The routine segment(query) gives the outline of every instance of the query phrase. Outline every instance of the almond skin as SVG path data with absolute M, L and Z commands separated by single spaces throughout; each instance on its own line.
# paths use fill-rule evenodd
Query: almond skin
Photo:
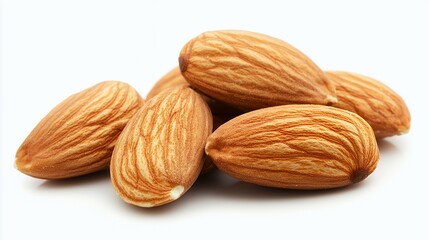
M 48 113 L 31 132 L 19 148 L 16 154 L 15 166 L 19 171 L 32 177 L 46 179 L 60 179 L 78 176 L 108 168 L 112 152 L 118 137 L 130 118 L 143 105 L 144 101 L 137 92 L 128 84 L 117 81 L 104 81 L 67 98 Z
M 222 101 L 244 110 L 249 110 L 272 106 L 297 103 L 303 103 L 327 105 L 336 102 L 334 85 L 325 77 L 322 70 L 306 56 L 294 47 L 278 39 L 266 35 L 250 32 L 229 30 L 231 31 L 216 31 L 206 32 L 189 41 L 183 48 L 179 57 L 179 64 L 182 74 L 189 83 L 212 98 Z
M 264 186 L 294 189 L 326 189 L 340 187 L 359 182 L 363 180 L 375 170 L 379 159 L 379 152 L 374 134 L 368 123 L 356 114 L 348 111 L 327 106 L 307 105 L 285 105 L 262 109 L 247 113 L 237 117 L 220 126 L 207 140 L 206 152 L 220 170 L 240 180 Z
M 175 67 L 157 81 L 147 95 L 146 99 L 148 100 L 154 97 L 158 94 L 165 90 L 168 91 L 174 90 L 176 87 L 185 86 L 189 86 L 189 83 L 185 80 L 180 71 L 179 67 Z M 208 104 L 213 115 L 213 131 L 219 126 L 225 122 L 242 113 L 243 112 L 219 101 L 213 99 L 201 93 L 200 94 L 202 97 Z M 216 167 L 209 158 L 204 154 L 203 157 L 205 162 L 202 169 L 201 174 L 204 174 L 209 172 Z
M 112 156 L 111 167 L 111 181 L 118 195 L 125 201 L 131 204 L 142 207 L 152 207 L 162 205 L 174 201 L 184 194 L 192 185 L 199 175 L 204 162 L 202 157 L 206 140 L 212 130 L 211 112 L 207 104 L 198 93 L 186 86 L 180 86 L 170 91 L 164 91 L 149 100 L 135 115 L 129 122 L 120 136 Z
M 326 71 L 326 76 L 336 84 L 338 102 L 332 106 L 351 111 L 356 113 L 365 119 L 372 127 L 377 138 L 382 138 L 407 133 L 410 128 L 410 113 L 407 106 L 402 98 L 395 92 L 387 86 L 380 82 L 369 77 L 354 73 L 335 71 Z

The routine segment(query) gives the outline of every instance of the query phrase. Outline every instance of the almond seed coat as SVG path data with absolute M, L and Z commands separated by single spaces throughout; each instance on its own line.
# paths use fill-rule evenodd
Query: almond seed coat
M 111 155 L 117 139 L 128 121 L 144 102 L 136 90 L 128 84 L 117 81 L 105 81 L 73 95 L 64 100 L 53 109 L 38 123 L 19 148 L 16 154 L 15 167 L 20 171 L 33 177 L 45 179 L 59 179 L 77 176 L 105 169 L 109 167 Z
M 110 170 L 112 183 L 119 196 L 125 201 L 131 204 L 142 207 L 152 207 L 162 205 L 174 201 L 185 193 L 192 185 L 200 173 L 204 162 L 202 158 L 207 137 L 212 132 L 212 119 L 209 107 L 199 94 L 186 86 L 179 86 L 170 91 L 164 91 L 149 100 L 135 115 L 127 125 L 120 137 L 113 153 Z
M 362 117 L 370 124 L 374 131 L 377 138 L 382 138 L 407 133 L 410 128 L 410 123 L 411 119 L 409 110 L 403 99 L 394 91 L 384 84 L 374 79 L 355 73 L 335 71 L 327 71 L 326 76 L 334 82 L 336 86 L 338 102 L 332 106 L 351 111 L 356 113 Z
M 336 101 L 334 85 L 324 76 L 323 71 L 306 56 L 291 45 L 278 39 L 266 35 L 250 32 L 229 30 L 231 31 L 216 31 L 206 32 L 189 41 L 183 48 L 179 57 L 179 64 L 182 74 L 189 83 L 204 93 L 213 98 L 227 103 L 244 110 L 249 110 L 278 105 L 297 103 L 305 103 L 326 105 Z
M 374 134 L 368 123 L 356 114 L 348 111 L 327 106 L 309 105 L 286 105 L 262 109 L 247 113 L 230 120 L 218 128 L 208 139 L 205 151 L 219 169 L 240 180 L 264 186 L 297 189 L 324 189 L 340 187 L 361 181 L 374 171 L 379 159 L 379 152 Z

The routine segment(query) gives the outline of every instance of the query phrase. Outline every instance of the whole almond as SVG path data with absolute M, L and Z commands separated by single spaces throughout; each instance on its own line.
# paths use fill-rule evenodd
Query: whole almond
M 374 171 L 379 159 L 379 152 L 374 134 L 368 123 L 356 114 L 348 111 L 327 106 L 309 105 L 286 105 L 262 109 L 247 113 L 237 117 L 220 126 L 208 139 L 205 151 L 219 169 L 240 180 L 264 186 L 295 189 L 324 189 L 340 187 L 361 181 Z
M 112 152 L 118 137 L 128 121 L 144 102 L 138 93 L 128 84 L 117 81 L 104 81 L 67 98 L 53 109 L 38 123 L 19 148 L 16 154 L 15 166 L 20 171 L 33 177 L 45 179 L 59 179 L 77 176 L 108 168 Z
M 182 74 L 190 84 L 209 96 L 245 110 L 249 110 L 278 105 L 297 103 L 303 103 L 327 105 L 336 101 L 334 85 L 325 77 L 322 70 L 305 55 L 289 44 L 273 37 L 257 33 L 231 30 L 232 31 L 216 31 L 206 32 L 189 41 L 183 48 L 179 57 L 179 64 Z
M 355 112 L 366 120 L 372 127 L 377 138 L 382 138 L 405 133 L 409 131 L 410 125 L 410 113 L 403 99 L 395 92 L 387 86 L 380 82 L 369 77 L 354 73 L 335 71 L 327 71 L 326 76 L 336 84 L 338 102 L 333 104 L 333 106 Z
M 142 207 L 150 207 L 162 205 L 178 199 L 191 187 L 200 173 L 204 162 L 202 157 L 206 140 L 212 129 L 212 123 L 210 110 L 208 106 L 198 93 L 186 86 L 180 86 L 170 91 L 164 91 L 147 101 L 145 105 L 141 108 L 129 122 L 120 136 L 112 156 L 111 167 L 111 180 L 114 187 L 119 196 L 128 203 Z

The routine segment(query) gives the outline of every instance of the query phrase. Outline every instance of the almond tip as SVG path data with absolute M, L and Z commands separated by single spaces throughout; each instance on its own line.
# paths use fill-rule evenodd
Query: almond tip
M 329 104 L 336 103 L 338 102 L 338 99 L 336 97 L 329 95 L 327 95 L 327 98 L 326 98 Z
M 18 158 L 15 158 L 15 159 L 13 167 L 18 170 L 19 170 L 17 164 Z
M 408 128 L 404 128 L 399 130 L 399 134 L 397 135 L 402 135 L 406 134 L 410 131 L 410 127 L 406 127 Z
M 181 54 L 179 57 L 179 63 L 180 71 L 183 72 L 181 73 L 186 72 L 189 61 L 189 59 L 188 54 L 184 53 L 186 54 Z
M 365 169 L 360 168 L 355 170 L 354 170 L 350 177 L 350 181 L 353 183 L 357 183 L 362 181 L 368 177 L 370 173 L 369 171 Z
M 179 185 L 175 186 L 175 187 L 171 189 L 170 194 L 171 199 L 175 200 L 179 198 L 184 192 L 184 187 L 182 185 Z

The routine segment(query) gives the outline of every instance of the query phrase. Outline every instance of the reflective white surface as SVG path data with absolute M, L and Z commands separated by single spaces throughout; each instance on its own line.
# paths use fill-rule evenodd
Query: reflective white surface
M 142 239 L 163 238 L 190 239 L 271 239 L 275 238 L 290 239 L 355 239 L 372 238 L 427 239 L 428 193 L 428 122 L 429 38 L 428 34 L 429 8 L 426 1 L 403 1 L 399 3 L 388 1 L 357 1 L 353 3 L 342 1 L 262 1 L 258 3 L 247 1 L 41 1 L 8 0 L 2 2 L 0 93 L 0 239 L 68 239 L 133 238 Z M 179 52 L 184 43 L 201 32 L 216 29 L 242 29 L 265 33 L 289 42 L 310 57 L 323 69 L 352 71 L 367 75 L 382 81 L 403 96 L 411 111 L 412 127 L 409 134 L 380 141 L 381 160 L 375 172 L 364 182 L 347 188 L 325 191 L 296 191 L 265 188 L 239 182 L 217 171 L 200 178 L 190 191 L 174 203 L 154 209 L 142 209 L 126 204 L 115 193 L 110 183 L 108 172 L 62 181 L 45 181 L 31 178 L 13 169 L 13 163 L 16 150 L 32 129 L 50 109 L 71 94 L 104 80 L 115 79 L 131 83 L 144 97 L 157 79 L 176 65 Z

